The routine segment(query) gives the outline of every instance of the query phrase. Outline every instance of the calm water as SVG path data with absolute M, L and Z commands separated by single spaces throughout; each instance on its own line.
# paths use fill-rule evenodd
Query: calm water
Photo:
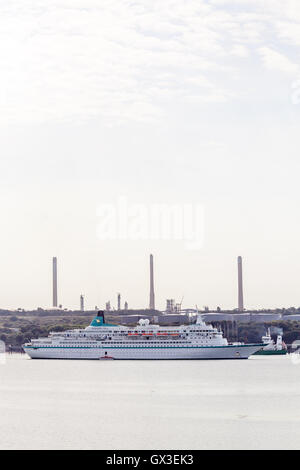
M 0 449 L 21 449 L 58 449 L 177 449 L 300 448 L 300 364 L 294 365 L 289 357 L 256 357 L 243 361 L 64 361 L 29 360 L 26 356 L 15 355 L 7 357 L 5 365 L 0 365 Z

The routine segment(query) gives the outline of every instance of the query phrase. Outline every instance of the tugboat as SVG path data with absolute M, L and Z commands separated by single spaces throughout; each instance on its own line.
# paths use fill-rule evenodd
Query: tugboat
M 269 328 L 265 336 L 262 337 L 262 341 L 264 345 L 264 347 L 258 351 L 253 354 L 256 355 L 286 355 L 287 353 L 287 349 L 285 344 L 282 339 L 282 335 L 278 335 L 277 338 L 276 343 L 272 340 L 270 332 L 270 328 Z

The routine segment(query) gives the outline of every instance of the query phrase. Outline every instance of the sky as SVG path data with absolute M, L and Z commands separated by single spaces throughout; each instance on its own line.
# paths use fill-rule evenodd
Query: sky
M 68 308 L 79 308 L 79 295 L 84 293 L 86 308 L 103 307 L 108 300 L 116 307 L 117 292 L 133 308 L 146 308 L 149 303 L 149 253 L 154 254 L 156 306 L 163 309 L 167 298 L 174 298 L 185 307 L 235 308 L 237 304 L 237 255 L 243 256 L 245 308 L 300 307 L 299 124 L 300 106 L 300 2 L 296 0 L 2 0 L 0 7 L 0 203 L 1 210 L 0 259 L 0 308 L 48 308 L 52 302 L 51 279 L 52 256 L 58 257 L 59 303 Z M 163 211 L 163 218 L 157 217 L 157 208 Z

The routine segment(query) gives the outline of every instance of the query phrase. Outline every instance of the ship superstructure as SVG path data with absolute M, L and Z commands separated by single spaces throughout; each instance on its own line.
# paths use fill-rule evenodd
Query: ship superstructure
M 30 343 L 26 343 L 23 347 L 25 351 L 31 358 L 58 359 L 185 359 L 241 359 L 247 358 L 261 348 L 262 344 L 229 344 L 222 332 L 202 320 L 201 315 L 197 315 L 197 319 L 195 324 L 176 326 L 162 326 L 150 324 L 149 320 L 140 320 L 136 327 L 129 327 L 105 323 L 103 310 L 99 312 L 86 329 L 77 329 L 60 332 L 51 332 L 47 338 L 32 339 Z

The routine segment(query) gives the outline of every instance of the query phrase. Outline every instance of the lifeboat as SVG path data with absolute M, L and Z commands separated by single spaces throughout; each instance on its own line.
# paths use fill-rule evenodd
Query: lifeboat
M 157 333 L 157 335 L 162 336 L 174 336 L 178 337 L 179 335 L 179 333 L 174 333 L 162 332 L 160 333 L 161 332 Z

